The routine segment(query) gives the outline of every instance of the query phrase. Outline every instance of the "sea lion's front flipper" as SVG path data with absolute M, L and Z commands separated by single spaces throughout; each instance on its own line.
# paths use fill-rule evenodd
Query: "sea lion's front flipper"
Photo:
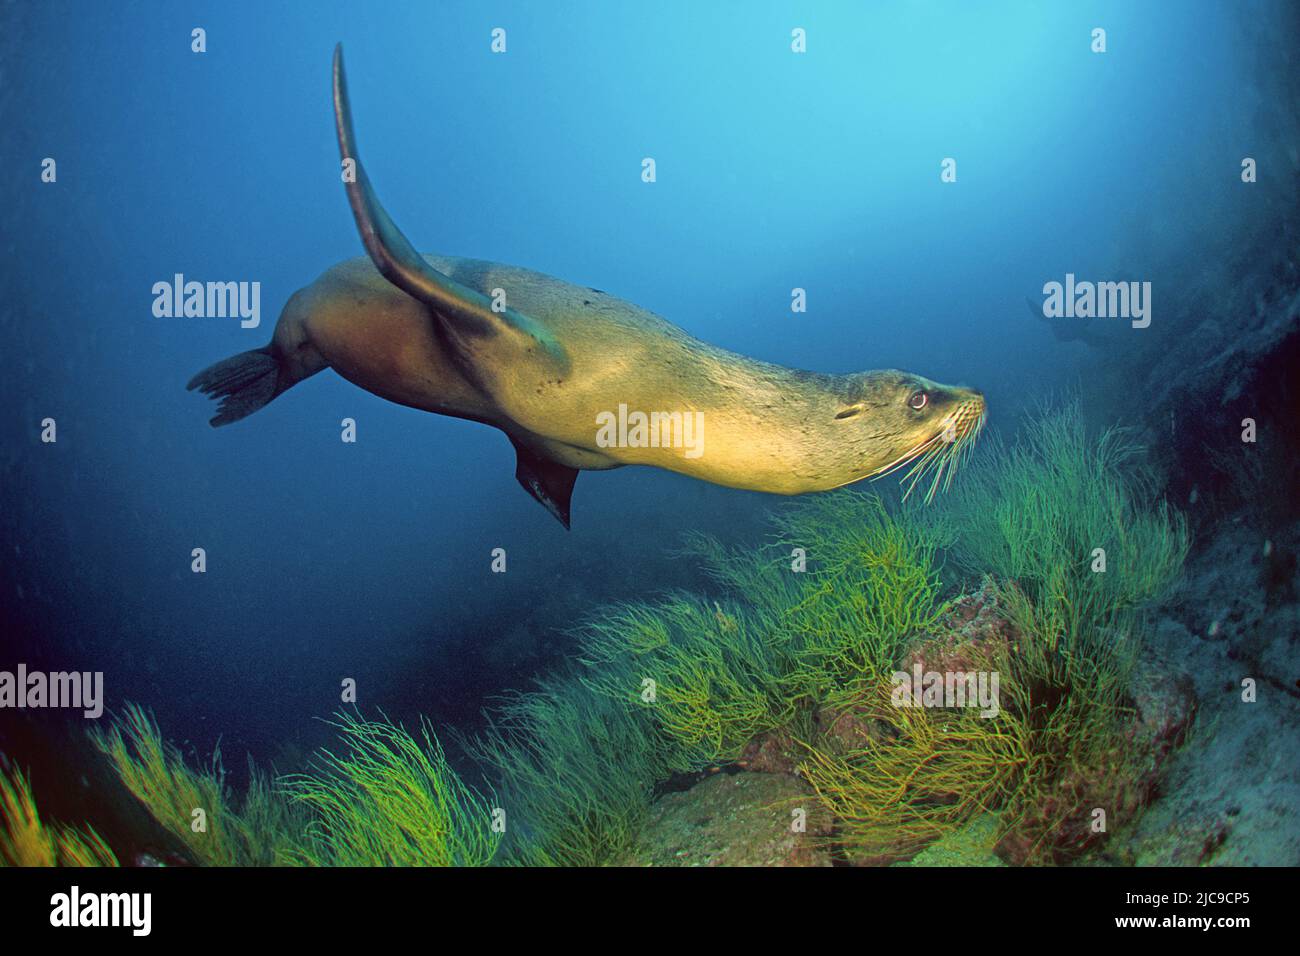
M 333 65 L 333 94 L 337 134 L 343 163 L 345 188 L 364 246 L 380 273 L 395 286 L 428 306 L 443 321 L 454 343 L 467 359 L 472 358 L 476 340 L 502 338 L 519 346 L 531 361 L 544 363 L 542 371 L 552 373 L 567 372 L 568 362 L 564 349 L 547 329 L 529 317 L 510 308 L 494 312 L 490 298 L 433 269 L 412 246 L 380 204 L 359 157 L 349 102 L 340 43 L 335 49 Z
M 517 453 L 516 478 L 524 488 L 568 529 L 570 525 L 570 507 L 572 490 L 576 481 L 578 470 L 555 462 L 534 452 L 512 437 L 511 441 Z

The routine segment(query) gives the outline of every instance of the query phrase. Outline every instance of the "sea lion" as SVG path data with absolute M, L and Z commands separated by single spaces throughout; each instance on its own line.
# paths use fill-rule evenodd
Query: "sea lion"
M 632 464 L 657 466 L 725 486 L 791 495 L 827 490 L 910 465 L 908 491 L 929 474 L 929 497 L 950 475 L 985 423 L 985 402 L 979 393 L 892 369 L 831 376 L 756 361 L 700 342 L 658 316 L 605 293 L 515 266 L 417 253 L 380 205 L 357 153 L 340 45 L 333 56 L 333 98 L 346 192 L 368 257 L 344 261 L 289 298 L 268 346 L 229 358 L 197 374 L 187 385 L 221 401 L 213 427 L 240 420 L 300 381 L 328 367 L 377 396 L 418 409 L 481 422 L 502 430 L 515 446 L 519 483 L 568 528 L 572 488 L 579 470 L 601 470 Z

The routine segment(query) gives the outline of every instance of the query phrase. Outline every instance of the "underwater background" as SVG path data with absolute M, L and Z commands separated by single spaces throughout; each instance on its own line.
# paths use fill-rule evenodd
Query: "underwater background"
M 1203 753 L 1176 772 L 1187 789 L 1230 776 L 1267 782 L 1251 796 L 1224 791 L 1222 820 L 1197 821 L 1161 858 L 1183 863 L 1181 844 L 1238 845 L 1228 862 L 1299 863 L 1296 715 L 1297 288 L 1300 15 L 1292 3 L 562 4 L 84 4 L 0 6 L 4 256 L 0 263 L 0 669 L 103 670 L 109 711 L 139 703 L 186 756 L 202 762 L 220 744 L 231 788 L 247 787 L 245 759 L 292 774 L 334 738 L 341 680 L 356 680 L 360 712 L 415 726 L 425 717 L 467 777 L 477 772 L 452 737 L 484 729 L 483 708 L 581 656 L 574 629 L 610 603 L 652 601 L 673 589 L 712 595 L 715 582 L 680 548 L 689 532 L 741 549 L 761 541 L 781 500 L 639 467 L 579 476 L 567 533 L 517 486 L 510 444 L 495 430 L 394 405 L 324 373 L 230 428 L 209 429 L 210 403 L 183 387 L 197 370 L 266 341 L 285 299 L 334 263 L 363 253 L 339 179 L 329 85 L 330 51 L 342 40 L 367 169 L 390 212 L 420 250 L 518 264 L 640 304 L 707 342 L 779 365 L 835 373 L 894 367 L 982 391 L 990 408 L 986 442 L 1012 443 L 1046 403 L 1075 403 L 1089 430 L 1131 426 L 1154 473 L 1147 499 L 1166 498 L 1191 528 L 1186 570 L 1144 624 L 1161 655 L 1203 690 L 1240 681 L 1217 663 L 1238 660 L 1274 697 L 1238 726 L 1241 740 L 1271 739 L 1271 755 Z M 148 843 L 103 794 L 110 784 L 75 712 L 0 710 L 0 753 L 27 770 L 44 813 L 95 826 L 127 861 Z M 1151 326 L 1099 319 L 1085 337 L 1026 306 L 1067 275 L 1153 284 Z M 261 327 L 226 318 L 155 318 L 151 286 L 181 272 L 188 280 L 261 282 Z M 1226 466 L 1248 414 L 1259 422 L 1262 453 L 1251 474 Z M 492 549 L 507 549 L 509 572 L 491 573 Z M 342 419 L 356 419 L 358 441 L 339 441 Z M 807 53 L 791 51 L 791 29 L 806 30 Z M 793 288 L 807 290 L 807 312 L 791 312 Z M 495 27 L 507 29 L 507 53 L 490 49 Z M 193 548 L 206 549 L 207 571 L 191 573 Z M 193 28 L 206 30 L 206 53 L 191 51 Z M 57 160 L 57 181 L 41 181 L 44 158 Z M 41 441 L 45 418 L 57 421 L 57 443 Z M 642 181 L 642 158 L 655 158 L 656 182 Z M 892 477 L 857 490 L 894 494 Z M 944 159 L 956 159 L 957 181 L 942 181 Z M 1106 29 L 1106 52 L 1092 51 L 1095 27 Z

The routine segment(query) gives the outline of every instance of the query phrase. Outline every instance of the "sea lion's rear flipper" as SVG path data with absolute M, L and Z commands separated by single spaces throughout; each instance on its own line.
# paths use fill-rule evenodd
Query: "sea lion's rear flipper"
M 563 348 L 543 326 L 516 310 L 493 311 L 491 299 L 432 268 L 411 245 L 380 204 L 359 157 L 349 102 L 340 43 L 335 50 L 333 64 L 333 94 L 337 134 L 343 163 L 346 192 L 366 251 L 382 275 L 397 287 L 428 306 L 441 321 L 464 357 L 471 358 L 476 340 L 504 338 L 520 347 L 532 361 L 543 362 L 542 372 L 566 372 L 568 359 Z
M 511 441 L 517 453 L 516 478 L 524 488 L 569 530 L 570 524 L 570 507 L 572 490 L 576 481 L 578 470 L 558 463 L 534 452 L 512 437 Z

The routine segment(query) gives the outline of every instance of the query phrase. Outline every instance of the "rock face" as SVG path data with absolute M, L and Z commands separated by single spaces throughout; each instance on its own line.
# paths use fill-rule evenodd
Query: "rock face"
M 804 755 L 803 749 L 784 728 L 755 736 L 744 749 L 737 764 L 744 769 L 760 773 L 796 775 L 799 762 Z
M 1202 711 L 1188 742 L 1171 756 L 1159 799 L 1105 849 L 1108 862 L 1141 865 L 1300 866 L 1300 668 L 1300 606 L 1294 600 L 1274 598 L 1259 574 L 1267 541 L 1250 520 L 1228 521 L 1190 560 L 1182 590 L 1170 600 L 1150 643 L 1153 654 L 1185 668 L 1194 680 Z M 1300 550 L 1300 526 L 1271 538 L 1272 549 Z M 1247 679 L 1253 682 L 1253 700 L 1248 692 Z
M 1021 635 L 999 608 L 993 581 L 986 579 L 978 590 L 955 599 L 940 624 L 939 630 L 921 643 L 905 657 L 901 669 L 908 672 L 918 662 L 924 671 L 968 673 L 995 669 L 998 655 L 1015 646 Z
M 637 866 L 831 866 L 832 862 L 828 844 L 831 831 L 829 818 L 818 802 L 795 777 L 784 774 L 741 772 L 713 774 L 686 791 L 664 794 L 654 804 L 650 818 L 640 835 L 636 849 L 618 865 Z M 804 811 L 804 829 L 800 833 L 793 825 L 798 810 Z
M 991 813 L 977 818 L 961 829 L 932 843 L 910 860 L 893 864 L 900 867 L 1002 867 L 1007 865 L 994 852 L 999 826 L 998 816 Z

